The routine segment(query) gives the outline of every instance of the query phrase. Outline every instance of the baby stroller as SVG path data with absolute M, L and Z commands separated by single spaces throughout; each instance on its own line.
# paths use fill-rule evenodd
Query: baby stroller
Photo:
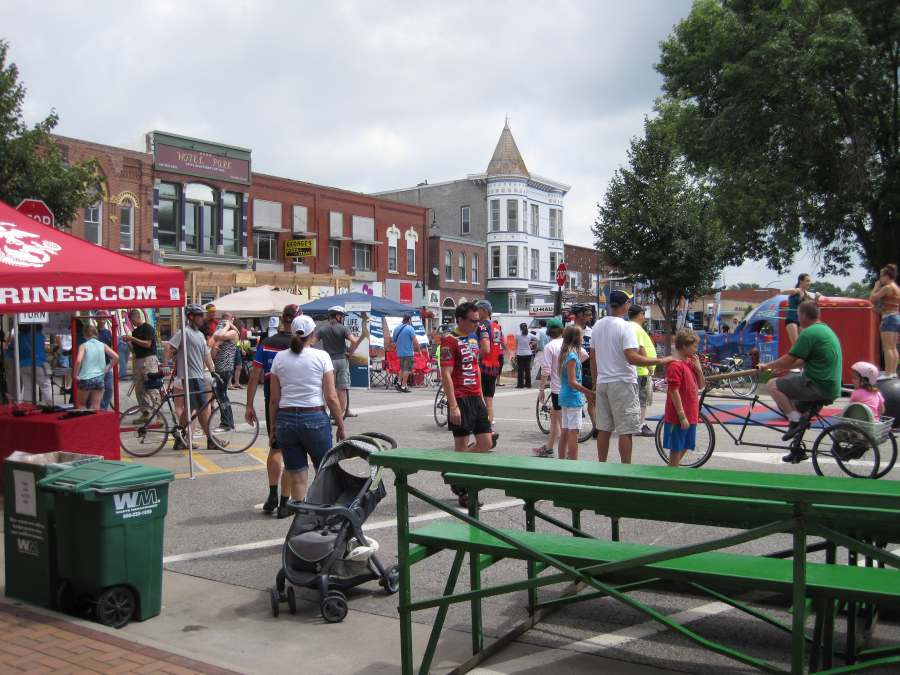
M 363 534 L 362 525 L 386 494 L 381 470 L 369 466 L 368 460 L 370 453 L 397 446 L 393 439 L 377 432 L 369 432 L 345 439 L 329 451 L 322 460 L 304 501 L 289 501 L 286 507 L 295 513 L 282 550 L 282 567 L 276 577 L 276 585 L 271 590 L 271 608 L 274 617 L 279 616 L 281 603 L 286 601 L 291 615 L 296 613 L 295 586 L 319 590 L 321 615 L 327 622 L 342 622 L 349 610 L 344 591 L 377 578 L 389 595 L 397 592 L 399 585 L 399 569 L 396 565 L 386 569 L 377 557 L 378 543 Z

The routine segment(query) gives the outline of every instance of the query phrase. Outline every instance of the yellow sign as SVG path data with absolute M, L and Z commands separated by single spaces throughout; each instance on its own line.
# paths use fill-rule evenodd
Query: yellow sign
M 315 255 L 315 239 L 294 239 L 284 241 L 284 251 L 285 257 L 305 257 Z

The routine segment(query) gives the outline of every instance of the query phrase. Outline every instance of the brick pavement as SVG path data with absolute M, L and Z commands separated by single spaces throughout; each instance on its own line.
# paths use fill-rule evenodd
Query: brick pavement
M 233 672 L 76 624 L 64 619 L 37 613 L 21 607 L 0 603 L 0 673 L 66 673 L 81 675 L 100 673 L 166 673 L 174 675 L 205 674 L 227 675 Z

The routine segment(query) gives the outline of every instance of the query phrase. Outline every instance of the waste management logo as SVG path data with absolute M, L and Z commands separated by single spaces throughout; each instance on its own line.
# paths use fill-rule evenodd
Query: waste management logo
M 143 490 L 113 495 L 114 507 L 115 513 L 125 519 L 138 517 L 150 514 L 160 503 L 156 488 L 149 488 Z
M 19 553 L 24 555 L 39 556 L 40 554 L 37 540 L 19 537 L 17 539 L 17 548 Z

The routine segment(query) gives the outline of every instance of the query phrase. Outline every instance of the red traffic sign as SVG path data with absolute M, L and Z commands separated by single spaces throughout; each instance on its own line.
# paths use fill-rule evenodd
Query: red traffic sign
M 568 277 L 567 267 L 564 263 L 560 263 L 556 270 L 556 282 L 559 287 L 564 286 Z
M 55 218 L 53 213 L 43 200 L 37 199 L 23 199 L 16 208 L 17 211 L 26 216 L 33 219 L 42 224 L 51 227 L 55 227 Z

